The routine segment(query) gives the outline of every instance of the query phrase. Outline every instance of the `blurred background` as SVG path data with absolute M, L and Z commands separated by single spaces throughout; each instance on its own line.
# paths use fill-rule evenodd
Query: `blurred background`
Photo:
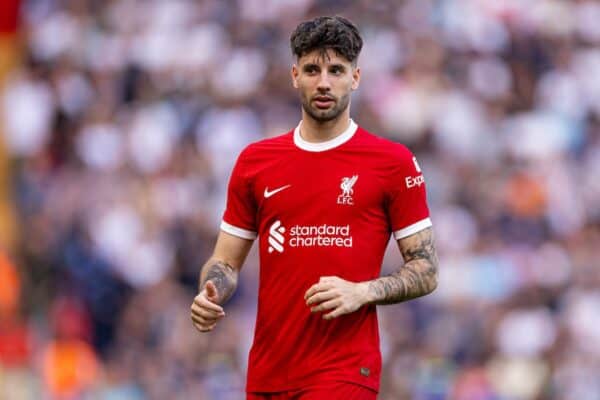
M 339 14 L 356 22 L 364 37 L 361 86 L 352 99 L 352 117 L 366 129 L 407 145 L 417 156 L 425 174 L 441 262 L 440 286 L 434 294 L 420 300 L 379 308 L 384 368 L 380 399 L 460 399 L 477 400 L 600 399 L 600 23 L 600 3 L 592 0 L 390 0 L 384 1 L 244 0 L 2 0 L 0 14 L 0 399 L 243 399 L 245 372 L 255 315 L 258 265 L 255 247 L 244 268 L 237 293 L 226 308 L 228 315 L 211 334 L 199 334 L 190 323 L 189 307 L 196 292 L 198 270 L 212 250 L 224 206 L 226 184 L 237 153 L 250 142 L 290 131 L 300 120 L 300 105 L 290 82 L 289 34 L 300 21 L 319 15 Z M 388 273 L 401 263 L 396 246 L 391 243 L 383 270 Z

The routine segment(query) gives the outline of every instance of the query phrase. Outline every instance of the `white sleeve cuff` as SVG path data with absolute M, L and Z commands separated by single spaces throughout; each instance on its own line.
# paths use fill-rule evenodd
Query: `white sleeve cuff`
M 256 239 L 257 233 L 249 230 L 243 229 L 232 225 L 222 220 L 220 227 L 221 230 L 232 235 L 245 239 L 252 240 Z
M 398 240 L 407 237 L 427 228 L 432 226 L 432 222 L 430 218 L 427 218 L 408 226 L 393 233 L 395 239 Z

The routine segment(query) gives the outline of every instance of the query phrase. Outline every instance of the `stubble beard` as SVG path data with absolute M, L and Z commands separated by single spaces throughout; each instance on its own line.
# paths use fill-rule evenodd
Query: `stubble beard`
M 346 94 L 337 100 L 332 108 L 323 110 L 316 108 L 311 105 L 311 100 L 303 97 L 302 102 L 302 106 L 305 112 L 313 119 L 318 122 L 322 123 L 331 121 L 337 119 L 345 110 L 349 106 L 350 94 Z

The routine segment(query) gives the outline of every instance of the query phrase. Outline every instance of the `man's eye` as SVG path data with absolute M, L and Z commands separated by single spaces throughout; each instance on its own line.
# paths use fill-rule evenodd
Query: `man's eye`
M 330 71 L 332 74 L 337 75 L 341 74 L 343 71 L 342 69 L 338 67 L 335 67 L 330 70 Z

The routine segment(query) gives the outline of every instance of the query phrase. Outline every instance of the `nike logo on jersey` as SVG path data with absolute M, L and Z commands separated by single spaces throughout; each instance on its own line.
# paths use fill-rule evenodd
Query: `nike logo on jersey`
M 271 191 L 268 190 L 268 187 L 265 188 L 264 193 L 264 197 L 267 198 L 268 198 L 292 186 L 288 184 L 288 185 L 283 186 L 278 188 Z

